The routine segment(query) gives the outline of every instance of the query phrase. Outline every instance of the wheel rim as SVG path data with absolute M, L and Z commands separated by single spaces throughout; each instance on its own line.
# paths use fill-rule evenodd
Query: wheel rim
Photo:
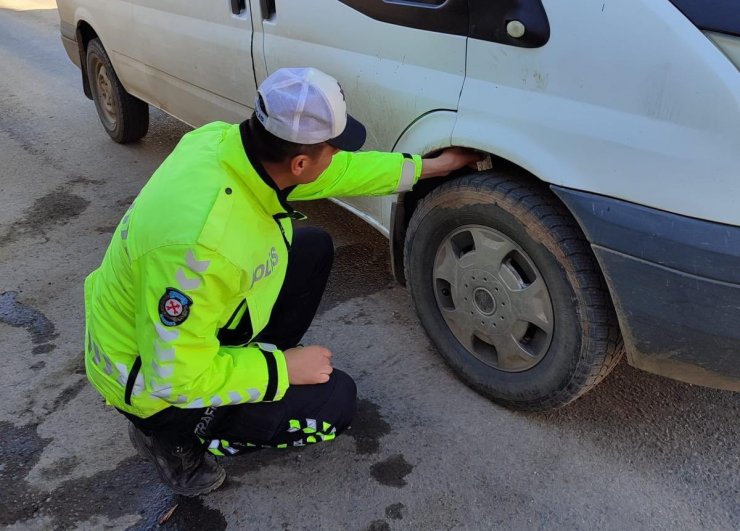
M 554 331 L 553 309 L 549 291 L 541 274 L 528 254 L 510 238 L 492 228 L 476 225 L 467 225 L 457 229 L 444 238 L 437 252 L 433 267 L 433 288 L 440 313 L 454 336 L 471 354 L 484 363 L 505 372 L 521 372 L 532 368 L 542 360 L 548 351 Z
M 113 94 L 113 87 L 106 67 L 100 60 L 95 60 L 93 67 L 95 91 L 98 97 L 99 108 L 104 119 L 110 124 L 111 128 L 115 127 L 117 119 L 117 110 L 116 101 Z

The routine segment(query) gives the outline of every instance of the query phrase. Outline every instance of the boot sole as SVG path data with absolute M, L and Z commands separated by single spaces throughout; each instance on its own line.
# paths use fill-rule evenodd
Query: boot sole
M 161 481 L 169 487 L 174 493 L 189 497 L 194 497 L 207 494 L 217 489 L 222 485 L 226 478 L 226 473 L 222 467 L 219 471 L 219 475 L 215 481 L 211 484 L 202 489 L 183 489 L 170 484 L 158 465 L 155 456 L 140 437 L 137 429 L 131 424 L 129 424 L 129 437 L 134 447 L 142 458 L 154 464 Z

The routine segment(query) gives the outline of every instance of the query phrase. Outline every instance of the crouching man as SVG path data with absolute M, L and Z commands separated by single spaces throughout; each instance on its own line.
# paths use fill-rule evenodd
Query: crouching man
M 451 148 L 432 160 L 401 153 L 356 152 L 365 142 L 365 128 L 347 113 L 343 92 L 335 79 L 313 68 L 279 69 L 259 86 L 255 115 L 241 124 L 212 123 L 186 134 L 141 191 L 116 230 L 102 263 L 85 281 L 86 335 L 86 369 L 89 380 L 107 401 L 130 420 L 129 433 L 136 450 L 153 463 L 163 481 L 179 494 L 194 496 L 219 488 L 226 474 L 212 455 L 232 455 L 264 446 L 284 448 L 331 440 L 349 425 L 355 411 L 356 389 L 351 376 L 332 368 L 332 353 L 324 346 L 298 344 L 316 314 L 332 265 L 333 245 L 327 232 L 313 228 L 293 229 L 293 221 L 302 217 L 287 201 L 358 195 L 382 195 L 410 189 L 421 178 L 445 175 L 478 159 L 475 153 Z

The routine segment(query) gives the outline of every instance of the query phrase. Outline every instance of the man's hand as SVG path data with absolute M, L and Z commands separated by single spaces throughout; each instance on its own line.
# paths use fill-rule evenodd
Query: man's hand
M 433 158 L 424 158 L 422 164 L 422 172 L 420 178 L 422 179 L 434 177 L 446 176 L 451 172 L 466 166 L 475 167 L 475 163 L 483 159 L 485 155 L 470 149 L 456 147 L 446 149 Z
M 331 363 L 332 353 L 325 347 L 314 345 L 315 346 L 299 347 L 289 349 L 284 352 L 290 385 L 305 385 L 325 383 L 329 381 L 329 376 L 333 370 Z

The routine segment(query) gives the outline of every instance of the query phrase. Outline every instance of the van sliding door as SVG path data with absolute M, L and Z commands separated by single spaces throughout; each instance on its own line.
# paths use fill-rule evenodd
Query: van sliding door
M 456 110 L 465 72 L 466 37 L 468 29 L 468 0 L 433 0 L 394 2 L 379 0 L 252 0 L 252 8 L 255 18 L 255 63 L 258 82 L 280 67 L 311 66 L 324 71 L 338 79 L 347 97 L 349 111 L 367 126 L 368 136 L 364 149 L 390 150 L 408 126 L 421 116 L 436 110 Z M 376 221 L 384 219 L 382 198 L 353 198 L 346 201 Z
M 133 16 L 129 46 L 131 56 L 147 70 L 150 96 L 154 104 L 195 126 L 215 120 L 238 122 L 250 115 L 256 93 L 256 88 L 251 60 L 252 24 L 250 9 L 243 0 L 200 0 L 193 2 L 177 0 L 132 0 Z

